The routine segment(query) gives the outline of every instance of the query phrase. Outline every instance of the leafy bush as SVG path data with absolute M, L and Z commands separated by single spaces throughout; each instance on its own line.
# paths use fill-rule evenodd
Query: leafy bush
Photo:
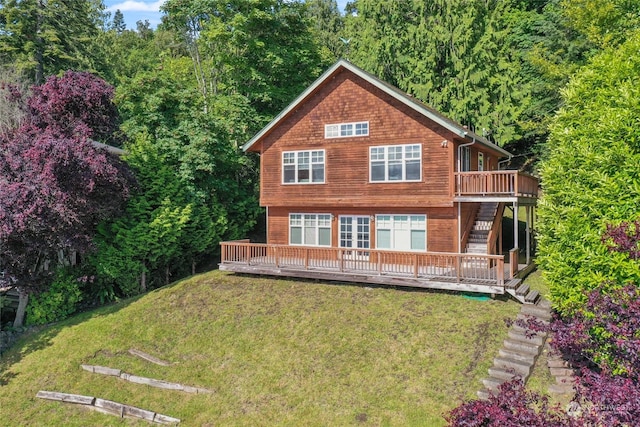
M 523 426 L 534 427 L 576 427 L 585 425 L 579 420 L 571 418 L 557 406 L 551 407 L 547 398 L 536 393 L 525 390 L 522 380 L 517 378 L 500 385 L 498 394 L 490 396 L 488 400 L 477 400 L 466 403 L 454 409 L 447 417 L 448 425 L 452 427 L 519 427 Z
M 550 128 L 549 155 L 541 165 L 543 193 L 539 206 L 539 229 L 538 262 L 549 285 L 554 307 L 564 314 L 570 314 L 585 304 L 587 292 L 603 285 L 609 289 L 640 282 L 640 265 L 622 254 L 608 251 L 601 243 L 601 237 L 609 223 L 617 224 L 637 219 L 640 194 L 640 129 L 636 121 L 640 114 L 640 36 L 635 36 L 615 50 L 607 51 L 595 58 L 574 77 L 564 93 L 565 104 Z
M 67 269 L 59 269 L 50 287 L 42 293 L 33 295 L 30 299 L 27 309 L 27 324 L 32 325 L 44 324 L 65 319 L 76 312 L 78 305 L 82 299 L 82 294 L 81 285 L 83 281 L 89 281 L 93 279 L 86 277 L 79 279 Z

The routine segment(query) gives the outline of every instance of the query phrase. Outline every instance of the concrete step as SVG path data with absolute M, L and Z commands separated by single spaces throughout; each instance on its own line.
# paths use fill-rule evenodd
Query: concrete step
M 516 373 L 522 376 L 523 379 L 525 379 L 529 376 L 532 367 L 529 363 L 509 358 L 500 357 L 496 357 L 494 360 L 494 366 L 500 368 L 507 370 L 512 370 Z
M 491 391 L 490 391 L 486 389 L 482 389 L 484 390 L 479 390 L 477 393 L 477 395 L 480 400 L 488 400 L 490 395 L 492 394 Z
M 505 381 L 508 381 L 512 379 L 517 376 L 521 376 L 515 372 L 514 371 L 499 367 L 494 367 L 488 368 L 488 372 L 491 377 L 501 379 Z
M 540 346 L 519 341 L 516 341 L 509 339 L 503 341 L 503 348 L 507 350 L 519 352 L 523 354 L 528 354 L 536 358 L 540 353 Z
M 528 363 L 533 365 L 535 361 L 535 356 L 530 354 L 524 353 L 517 351 L 501 348 L 498 353 L 500 357 L 507 358 L 524 362 Z
M 557 376 L 555 377 L 556 381 L 556 384 L 563 385 L 573 385 L 575 382 L 575 378 L 574 374 L 569 376 Z
M 549 324 L 549 320 L 526 314 L 523 314 L 521 309 L 521 313 L 517 314 L 516 320 L 518 320 L 526 322 L 530 320 L 534 320 L 536 323 L 540 323 L 546 326 L 550 325 Z
M 550 309 L 540 305 L 541 301 L 540 301 L 535 305 L 526 305 L 521 308 L 521 313 L 524 314 L 534 316 L 546 320 L 550 320 L 552 316 Z
M 491 377 L 482 380 L 483 385 L 489 390 L 492 391 L 498 391 L 499 386 L 506 381 L 503 379 Z
M 559 385 L 561 384 L 552 384 L 548 389 L 550 393 L 557 394 L 573 394 L 574 392 L 573 385 L 565 384 Z
M 557 357 L 548 357 L 547 362 L 547 366 L 550 368 L 569 368 L 570 366 L 569 362 Z
M 529 337 L 525 336 L 521 331 L 517 331 L 512 328 L 508 332 L 508 338 L 514 341 L 519 341 L 525 343 L 537 345 L 542 345 L 544 341 L 544 336 L 536 335 Z
M 554 367 L 549 367 L 551 375 L 555 376 L 556 377 L 567 377 L 574 376 L 575 374 L 575 370 L 571 368 L 565 367 L 558 367 L 560 368 Z
M 539 337 L 543 338 L 546 336 L 546 332 L 538 332 L 528 329 L 525 325 L 525 327 L 521 326 L 517 323 L 513 323 L 511 327 L 511 331 L 522 334 L 526 338 L 527 334 L 529 336 L 533 335 L 533 337 Z

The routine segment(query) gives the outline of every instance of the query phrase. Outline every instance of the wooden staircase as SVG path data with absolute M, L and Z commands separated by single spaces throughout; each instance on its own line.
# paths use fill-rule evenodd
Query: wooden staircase
M 498 211 L 502 216 L 502 209 L 499 209 L 499 203 L 495 202 L 481 203 L 467 241 L 465 252 L 477 254 L 488 254 L 492 249 L 488 246 L 493 243 L 489 241 L 491 231 L 495 222 L 502 219 L 497 217 Z M 528 285 L 523 284 L 520 278 L 511 278 L 505 282 L 505 292 L 523 304 L 536 304 L 540 298 L 539 292 L 530 290 Z
M 465 252 L 479 254 L 488 254 L 488 238 L 494 222 L 496 219 L 496 215 L 498 207 L 498 203 L 481 203 L 467 241 Z

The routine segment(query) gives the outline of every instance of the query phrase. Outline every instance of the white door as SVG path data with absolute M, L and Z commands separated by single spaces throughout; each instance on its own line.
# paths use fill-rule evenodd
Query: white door
M 354 259 L 368 259 L 370 246 L 370 218 L 367 216 L 340 216 L 340 234 L 339 239 L 341 248 L 353 249 L 354 250 L 344 251 L 344 257 Z

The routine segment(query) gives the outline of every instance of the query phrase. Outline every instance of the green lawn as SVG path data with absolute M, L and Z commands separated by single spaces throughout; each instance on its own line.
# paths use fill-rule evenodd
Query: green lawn
M 183 426 L 301 426 L 345 426 L 349 425 L 402 426 L 444 426 L 444 414 L 464 400 L 473 399 L 508 330 L 503 319 L 515 317 L 521 305 L 508 299 L 480 301 L 453 294 L 239 276 L 216 271 L 199 275 L 140 297 L 75 317 L 22 340 L 0 359 L 0 418 L 4 425 L 62 425 L 67 426 L 144 425 L 148 424 L 83 410 L 74 406 L 34 398 L 39 389 L 96 396 L 151 410 L 182 419 Z M 212 395 L 195 395 L 156 389 L 82 371 L 80 363 L 118 368 L 132 374 L 213 389 Z M 157 366 L 127 354 L 128 348 L 136 348 L 173 363 L 170 367 Z

